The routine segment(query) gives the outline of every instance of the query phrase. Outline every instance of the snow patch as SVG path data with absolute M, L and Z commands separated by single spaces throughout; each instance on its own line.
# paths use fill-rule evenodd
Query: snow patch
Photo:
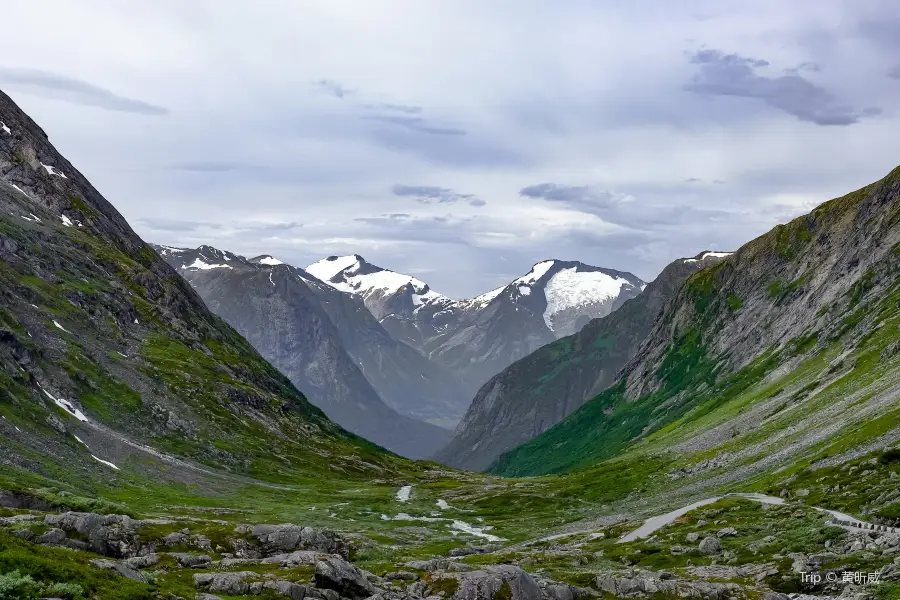
M 41 163 L 41 166 L 46 170 L 49 175 L 62 177 L 64 180 L 69 178 L 61 171 L 52 165 L 48 165 Z
M 209 269 L 224 268 L 233 269 L 233 267 L 229 265 L 225 264 L 210 264 L 205 262 L 198 257 L 192 264 L 184 267 L 186 269 L 211 270 Z
M 450 525 L 451 529 L 462 532 L 494 542 L 506 541 L 502 538 L 485 532 L 493 528 L 490 526 L 480 527 L 475 527 L 469 524 L 459 520 L 453 520 L 452 524 Z
M 551 269 L 555 261 L 551 260 L 543 261 L 534 265 L 529 273 L 524 276 L 517 279 L 513 282 L 516 283 L 530 285 L 536 282 Z
M 518 291 L 521 295 L 525 296 L 529 296 L 531 293 L 531 288 L 525 285 L 519 285 L 518 287 Z
M 15 184 L 10 184 L 13 188 L 24 195 L 30 199 L 31 199 L 31 196 L 30 196 L 23 190 Z
M 507 286 L 503 286 L 480 295 L 467 302 L 481 306 L 485 306 L 502 293 Z
M 69 217 L 64 214 L 63 213 L 60 217 L 60 218 L 63 224 L 68 227 L 72 227 L 73 226 L 73 222 L 72 221 Z
M 701 256 L 701 260 L 706 258 L 709 257 L 724 257 L 728 256 L 732 254 L 732 252 L 706 252 Z
M 438 499 L 436 503 L 438 507 L 442 510 L 447 510 L 452 508 L 445 500 L 441 499 Z
M 354 254 L 349 256 L 335 256 L 320 260 L 306 267 L 306 271 L 322 281 L 328 281 L 339 273 L 356 265 L 359 261 Z
M 412 490 L 412 485 L 407 485 L 401 487 L 396 494 L 396 499 L 400 502 L 404 503 L 409 501 L 411 496 Z
M 53 325 L 59 329 L 66 333 L 72 334 L 73 333 L 69 331 L 60 324 L 55 320 L 53 320 Z
M 265 256 L 259 260 L 259 264 L 267 265 L 271 266 L 275 266 L 284 264 L 283 262 L 273 257 L 269 256 Z
M 269 271 L 269 280 L 273 287 L 275 287 L 275 283 L 273 279 L 273 276 L 272 271 Z
M 114 464 L 108 461 L 103 460 L 92 454 L 91 453 L 91 457 L 98 462 L 99 462 L 115 470 L 119 470 L 119 468 Z
M 543 316 L 545 323 L 550 330 L 554 330 L 553 319 L 556 314 L 569 309 L 582 307 L 586 308 L 592 304 L 615 299 L 621 292 L 622 287 L 631 283 L 626 279 L 617 277 L 598 271 L 579 271 L 574 267 L 563 269 L 551 277 L 544 290 L 547 302 L 547 306 Z
M 83 445 L 87 447 L 87 444 L 77 436 L 75 435 L 73 435 L 74 439 Z
M 84 422 L 88 422 L 88 420 L 84 414 L 68 401 L 63 399 L 58 399 L 56 398 L 39 385 L 39 387 L 44 394 L 49 398 L 58 406 L 66 412 L 80 421 Z
M 41 219 L 32 213 L 29 213 L 30 217 L 28 217 L 22 216 L 21 218 L 29 222 L 41 222 Z
M 0 121 L 0 129 L 8 135 L 11 135 L 11 131 L 9 127 L 2 121 Z

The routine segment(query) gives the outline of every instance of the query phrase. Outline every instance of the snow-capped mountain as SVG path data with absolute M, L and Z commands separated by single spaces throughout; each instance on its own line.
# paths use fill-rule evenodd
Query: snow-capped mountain
M 231 324 L 333 419 L 348 429 L 407 456 L 422 456 L 448 434 L 444 428 L 452 427 L 463 414 L 470 398 L 451 373 L 430 362 L 414 349 L 397 341 L 377 322 L 359 297 L 338 291 L 302 269 L 293 267 L 267 254 L 250 259 L 205 245 L 192 250 L 155 246 L 156 250 L 194 286 L 209 307 Z
M 433 361 L 453 371 L 472 394 L 489 378 L 519 358 L 556 339 L 576 332 L 593 318 L 605 316 L 642 290 L 645 283 L 632 274 L 571 261 L 547 260 L 535 264 L 529 272 L 506 285 L 471 299 L 453 300 L 432 290 L 426 282 L 373 265 L 358 255 L 329 257 L 312 264 L 306 270 L 335 288 L 359 297 L 385 328 L 398 339 L 417 348 Z

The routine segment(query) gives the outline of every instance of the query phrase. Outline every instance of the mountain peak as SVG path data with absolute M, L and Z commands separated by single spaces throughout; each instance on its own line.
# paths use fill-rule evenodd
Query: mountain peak
M 250 259 L 249 260 L 250 263 L 268 266 L 276 266 L 285 264 L 284 262 L 270 255 L 260 255 Z

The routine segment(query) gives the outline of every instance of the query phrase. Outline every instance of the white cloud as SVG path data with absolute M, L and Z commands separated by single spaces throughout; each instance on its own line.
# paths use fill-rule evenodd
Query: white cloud
M 46 74 L 44 82 L 64 82 L 68 98 L 0 83 L 40 124 L 58 147 L 150 241 L 180 245 L 209 243 L 249 255 L 269 253 L 301 265 L 333 253 L 359 252 L 372 262 L 400 270 L 428 270 L 431 286 L 451 295 L 472 295 L 498 285 L 543 258 L 557 256 L 635 272 L 648 279 L 673 258 L 714 246 L 729 250 L 816 203 L 868 183 L 894 168 L 900 145 L 895 135 L 900 87 L 892 77 L 899 45 L 888 32 L 900 21 L 900 8 L 889 0 L 857 2 L 706 1 L 685 4 L 646 0 L 626 3 L 579 0 L 559 5 L 463 0 L 309 3 L 220 0 L 138 2 L 44 0 L 7 6 L 0 54 L 16 60 L 0 67 Z M 796 68 L 815 94 L 825 93 L 842 107 L 880 107 L 883 112 L 837 128 L 799 120 L 797 105 L 764 98 L 699 94 L 684 88 L 700 73 L 690 58 L 705 50 L 767 61 L 754 72 L 766 85 Z M 587 187 L 634 199 L 636 219 L 518 195 L 521 189 L 542 183 Z M 732 216 L 713 228 L 701 220 L 673 227 L 651 222 L 655 208 L 680 206 Z M 395 186 L 415 186 L 426 195 L 395 195 Z M 706 81 L 708 90 L 723 91 L 721 78 Z

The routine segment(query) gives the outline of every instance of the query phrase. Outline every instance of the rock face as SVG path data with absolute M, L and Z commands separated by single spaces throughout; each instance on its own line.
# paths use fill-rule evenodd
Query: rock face
M 319 560 L 316 565 L 315 577 L 316 587 L 337 591 L 341 596 L 355 600 L 362 600 L 375 594 L 375 588 L 366 578 L 360 570 L 348 562 L 338 557 L 326 557 Z
M 458 574 L 443 574 L 441 578 L 454 578 L 458 583 L 458 588 L 452 596 L 452 600 L 480 600 L 486 598 L 508 598 L 512 600 L 542 600 L 544 596 L 540 587 L 532 576 L 518 567 L 510 565 L 489 565 L 482 569 Z
M 639 293 L 645 284 L 632 274 L 568 261 L 550 260 L 536 264 L 529 273 L 500 288 L 472 299 L 455 301 L 433 291 L 423 281 L 374 266 L 358 255 L 329 257 L 307 267 L 307 271 L 340 290 L 361 297 L 371 312 L 394 337 L 418 349 L 432 360 L 455 374 L 471 398 L 481 385 L 505 367 L 555 339 L 578 331 L 592 318 L 608 314 Z
M 245 473 L 256 458 L 271 460 L 271 439 L 279 439 L 279 453 L 293 469 L 308 469 L 330 450 L 341 463 L 367 453 L 373 463 L 383 454 L 334 425 L 224 321 L 210 312 L 190 286 L 136 234 L 118 212 L 50 143 L 46 134 L 4 94 L 0 95 L 0 236 L 0 402 L 19 425 L 0 427 L 0 452 L 4 472 L 23 470 L 48 472 L 47 465 L 110 485 L 130 468 L 181 481 L 197 478 L 198 470 L 174 457 L 160 470 L 160 449 L 190 455 L 192 461 Z M 241 457 L 216 447 L 214 442 L 226 438 L 241 450 Z M 84 443 L 72 442 L 74 434 Z
M 883 417 L 896 401 L 898 388 L 894 359 L 887 360 L 888 375 L 876 386 L 862 376 L 872 367 L 858 368 L 871 342 L 876 361 L 895 339 L 882 335 L 897 316 L 897 272 L 900 267 L 900 227 L 900 167 L 880 181 L 828 202 L 787 224 L 780 225 L 717 262 L 690 276 L 666 305 L 637 351 L 625 365 L 615 383 L 548 431 L 500 457 L 491 469 L 496 474 L 527 475 L 564 471 L 595 462 L 679 420 L 681 428 L 696 426 L 691 411 L 700 406 L 720 406 L 744 391 L 772 383 L 773 393 L 755 400 L 739 417 L 718 412 L 718 426 L 697 432 L 683 450 L 715 447 L 749 433 L 781 406 L 803 414 L 825 391 L 831 405 L 818 421 L 808 418 L 792 425 L 790 448 L 777 459 L 785 462 L 815 444 L 824 431 L 837 432 L 851 415 L 872 421 Z M 838 378 L 849 376 L 862 402 L 849 409 L 844 395 L 835 395 L 827 388 Z M 815 359 L 831 348 L 840 353 L 822 368 L 816 366 Z M 799 385 L 787 375 L 810 368 Z M 765 424 L 784 430 L 781 422 Z M 766 468 L 761 460 L 754 468 Z
M 461 410 L 463 394 L 451 377 L 411 348 L 393 339 L 366 309 L 360 300 L 331 288 L 304 271 L 265 257 L 248 259 L 204 245 L 195 250 L 154 247 L 195 288 L 209 307 L 233 326 L 332 419 L 349 430 L 407 457 L 419 458 L 431 453 L 450 435 L 445 429 L 410 418 L 410 414 L 443 422 L 455 422 Z
M 722 254 L 705 252 L 692 259 L 680 259 L 672 263 L 638 295 L 610 314 L 591 321 L 578 332 L 549 343 L 504 369 L 481 387 L 449 443 L 433 456 L 438 461 L 454 467 L 478 471 L 484 470 L 501 454 L 527 441 L 551 427 L 579 408 L 582 404 L 614 383 L 618 372 L 635 353 L 641 341 L 648 335 L 668 300 L 674 297 L 679 287 L 689 276 L 702 268 L 722 259 Z

